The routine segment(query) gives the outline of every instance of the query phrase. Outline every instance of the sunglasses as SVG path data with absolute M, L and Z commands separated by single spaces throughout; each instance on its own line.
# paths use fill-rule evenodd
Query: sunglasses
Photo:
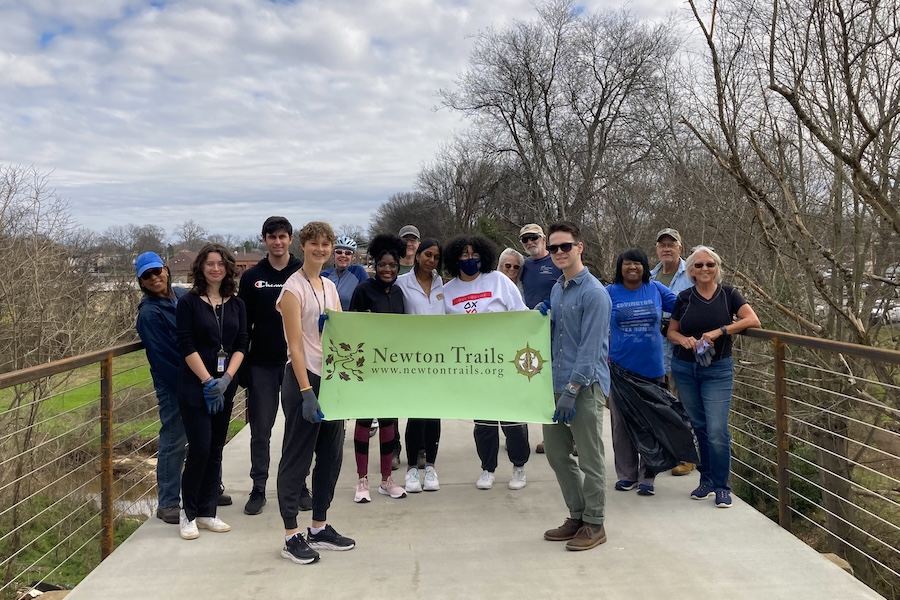
M 156 277 L 160 276 L 163 271 L 163 267 L 157 267 L 148 269 L 141 274 L 140 278 L 145 281 L 150 279 L 152 277 Z
M 567 243 L 547 245 L 547 249 L 551 254 L 555 254 L 560 251 L 569 253 L 576 244 L 571 242 L 565 242 Z
M 518 270 L 520 269 L 520 265 L 516 264 L 505 263 L 503 266 L 507 269 L 511 269 Z
M 380 262 L 376 264 L 376 268 L 381 269 L 397 269 L 399 268 L 399 264 L 394 262 L 390 263 Z
M 538 240 L 542 237 L 541 236 L 533 234 L 529 235 L 524 235 L 520 237 L 520 240 L 522 244 L 533 242 Z
M 344 255 L 351 256 L 355 253 L 351 250 L 337 249 L 333 252 L 337 255 Z
M 705 266 L 710 269 L 717 267 L 717 263 L 711 261 L 706 263 L 700 262 L 696 263 L 693 265 L 695 269 L 699 270 L 703 268 Z

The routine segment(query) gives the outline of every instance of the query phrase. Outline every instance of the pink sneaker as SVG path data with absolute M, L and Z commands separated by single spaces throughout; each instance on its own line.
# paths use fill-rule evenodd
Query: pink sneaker
M 354 502 L 359 503 L 367 503 L 371 501 L 369 489 L 369 485 L 367 477 L 359 478 L 356 488 Z
M 393 481 L 392 477 L 388 477 L 388 479 L 382 482 L 378 489 L 379 494 L 387 495 L 395 499 L 399 499 L 407 497 L 407 492 L 403 487 L 398 485 Z

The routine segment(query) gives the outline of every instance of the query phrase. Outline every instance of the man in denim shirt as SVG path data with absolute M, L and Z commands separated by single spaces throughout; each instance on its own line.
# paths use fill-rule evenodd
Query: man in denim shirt
M 549 226 L 548 248 L 554 263 L 563 273 L 552 289 L 550 303 L 553 383 L 556 400 L 555 423 L 543 426 L 544 442 L 547 459 L 556 476 L 569 511 L 569 516 L 561 527 L 544 532 L 544 539 L 551 541 L 567 541 L 567 550 L 588 550 L 607 540 L 603 525 L 605 514 L 605 478 L 604 449 L 601 437 L 603 412 L 610 385 L 608 359 L 611 300 L 603 285 L 584 266 L 581 258 L 584 248 L 579 227 L 571 222 L 560 222 Z M 574 442 L 578 449 L 578 459 L 570 455 Z

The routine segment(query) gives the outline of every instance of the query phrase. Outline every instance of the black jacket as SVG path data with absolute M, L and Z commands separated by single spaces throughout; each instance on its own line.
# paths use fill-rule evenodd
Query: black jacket
M 394 284 L 385 292 L 386 284 L 371 277 L 370 279 L 359 284 L 354 291 L 350 303 L 350 312 L 365 312 L 399 314 L 405 314 L 404 296 L 401 289 Z
M 242 274 L 239 285 L 239 296 L 245 304 L 247 316 L 247 326 L 250 342 L 248 354 L 245 360 L 246 364 L 275 366 L 285 364 L 287 360 L 287 348 L 284 336 L 281 314 L 275 309 L 275 304 L 287 279 L 301 268 L 303 262 L 292 255 L 286 267 L 279 271 L 273 268 L 267 256 Z

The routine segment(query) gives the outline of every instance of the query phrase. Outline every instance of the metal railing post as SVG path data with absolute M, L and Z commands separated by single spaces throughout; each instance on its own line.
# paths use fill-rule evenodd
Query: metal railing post
M 790 476 L 788 468 L 789 437 L 788 410 L 787 406 L 786 389 L 785 345 L 779 339 L 773 338 L 774 360 L 775 435 L 779 525 L 790 532 L 792 530 L 791 519 Z
M 100 402 L 101 464 L 100 480 L 101 488 L 101 533 L 100 537 L 101 559 L 104 559 L 112 553 L 114 544 L 114 533 L 113 446 L 113 355 L 110 353 L 101 360 Z

